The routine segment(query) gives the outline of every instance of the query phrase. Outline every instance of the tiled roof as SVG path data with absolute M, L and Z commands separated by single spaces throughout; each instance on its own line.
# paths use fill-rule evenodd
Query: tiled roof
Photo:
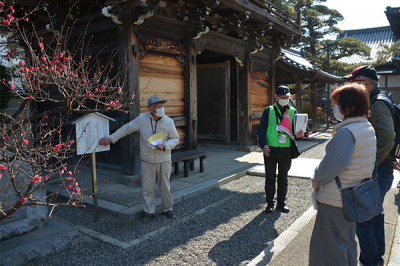
M 395 7 L 395 8 L 387 6 L 385 13 L 390 24 L 394 33 L 399 37 L 400 37 L 400 7 Z
M 313 65 L 304 58 L 300 50 L 291 48 L 289 49 L 282 49 L 282 50 L 279 55 L 281 61 L 290 66 L 309 73 L 315 73 L 317 78 L 320 79 L 326 79 L 330 81 L 331 82 L 336 82 L 340 80 L 341 78 L 337 76 L 328 73 L 322 70 L 315 65 Z
M 390 26 L 383 26 L 385 27 L 370 28 L 354 30 L 349 30 L 345 31 L 337 37 L 338 40 L 347 37 L 351 37 L 359 40 L 363 42 L 371 48 L 370 58 L 357 55 L 352 55 L 352 56 L 339 59 L 339 61 L 346 63 L 353 64 L 364 62 L 371 62 L 375 60 L 377 55 L 378 48 L 380 43 L 391 45 L 399 39 L 394 34 Z
M 306 60 L 302 55 L 300 50 L 299 49 L 295 49 L 291 48 L 289 49 L 282 49 L 282 51 L 285 57 L 287 57 L 283 60 L 290 61 L 288 62 L 292 61 L 312 70 L 313 69 L 313 65 Z

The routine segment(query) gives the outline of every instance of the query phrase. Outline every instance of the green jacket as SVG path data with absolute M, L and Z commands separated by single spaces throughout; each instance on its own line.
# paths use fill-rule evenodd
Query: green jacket
M 276 101 L 275 104 L 266 108 L 263 113 L 258 130 L 259 144 L 262 149 L 266 144 L 270 147 L 271 151 L 291 151 L 291 145 L 289 136 L 282 132 L 278 132 L 276 129 L 277 124 L 276 119 L 274 107 L 275 105 L 281 115 L 281 111 L 284 117 L 287 108 L 288 109 L 290 121 L 293 129 L 294 129 L 294 115 L 296 114 L 296 110 L 290 105 L 285 107 L 282 111 L 277 103 Z M 285 134 L 286 136 L 286 143 L 279 143 L 279 134 Z M 280 119 L 278 119 L 278 123 L 281 123 Z
M 384 162 L 384 161 L 390 165 L 394 166 L 396 160 L 390 156 L 390 152 L 394 145 L 395 133 L 393 129 L 393 123 L 392 116 L 389 109 L 383 101 L 375 101 L 371 106 L 370 122 L 374 128 L 376 133 L 377 143 L 377 164 Z M 391 158 L 387 158 L 388 156 Z

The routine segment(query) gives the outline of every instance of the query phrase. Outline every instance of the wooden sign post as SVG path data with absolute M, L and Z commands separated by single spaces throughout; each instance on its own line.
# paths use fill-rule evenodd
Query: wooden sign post
M 116 121 L 109 117 L 102 114 L 96 112 L 94 113 L 86 114 L 78 118 L 71 122 L 71 123 L 76 125 L 76 131 L 77 155 L 91 154 L 92 159 L 91 163 L 92 175 L 93 200 L 94 214 L 94 221 L 96 222 L 99 220 L 98 207 L 97 186 L 96 165 L 96 160 L 95 153 L 97 152 L 106 151 L 110 150 L 110 146 L 102 146 L 98 145 L 101 138 L 109 137 L 109 120 Z

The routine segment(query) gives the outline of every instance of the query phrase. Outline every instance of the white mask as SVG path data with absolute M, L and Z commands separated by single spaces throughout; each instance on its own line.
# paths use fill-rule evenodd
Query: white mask
M 337 120 L 339 121 L 343 121 L 344 119 L 344 113 L 343 115 L 340 111 L 340 106 L 338 105 L 334 105 L 333 110 L 334 115 Z
M 278 101 L 279 105 L 283 106 L 287 106 L 289 102 L 289 99 L 283 99 L 279 98 Z
M 162 117 L 164 116 L 164 108 L 162 107 L 154 110 L 156 110 L 156 111 L 155 115 L 161 118 Z

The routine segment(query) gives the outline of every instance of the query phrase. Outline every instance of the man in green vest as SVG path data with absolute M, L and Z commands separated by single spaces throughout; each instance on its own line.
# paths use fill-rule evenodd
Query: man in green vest
M 278 184 L 277 193 L 277 208 L 281 210 L 284 213 L 289 213 L 289 208 L 285 205 L 288 183 L 288 172 L 291 166 L 292 152 L 291 144 L 289 135 L 286 132 L 278 130 L 277 126 L 280 125 L 287 112 L 290 120 L 289 129 L 294 135 L 294 117 L 296 113 L 296 109 L 289 105 L 290 89 L 286 86 L 279 86 L 276 90 L 275 96 L 276 102 L 272 105 L 267 107 L 263 113 L 258 130 L 259 143 L 262 150 L 263 148 L 265 169 L 266 174 L 265 189 L 267 206 L 265 211 L 268 213 L 272 212 L 274 208 L 274 202 L 276 175 L 277 164 L 278 166 L 278 173 L 277 180 Z M 296 138 L 303 137 L 303 133 L 300 129 L 300 132 L 296 134 Z

